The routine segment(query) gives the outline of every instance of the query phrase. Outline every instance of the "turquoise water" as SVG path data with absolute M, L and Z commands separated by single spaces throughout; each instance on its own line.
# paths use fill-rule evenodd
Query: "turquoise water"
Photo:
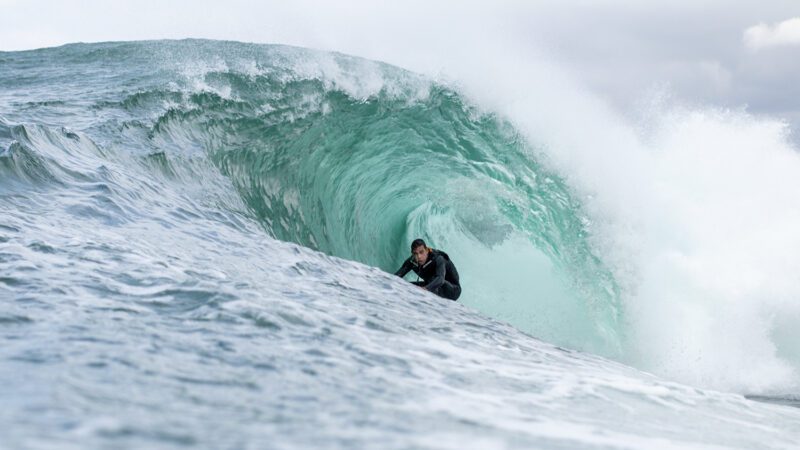
M 499 113 L 481 108 L 455 88 L 386 64 L 335 54 L 288 47 L 192 40 L 78 45 L 0 55 L 0 296 L 0 396 L 7 401 L 0 420 L 6 448 L 188 446 L 216 448 L 377 447 L 405 448 L 522 447 L 560 448 L 743 447 L 789 448 L 798 440 L 800 412 L 794 408 L 751 402 L 737 393 L 706 391 L 666 381 L 614 361 L 635 362 L 625 291 L 598 245 L 590 214 L 566 176 L 541 159 L 546 152 Z M 465 294 L 454 304 L 423 293 L 390 275 L 406 256 L 408 243 L 417 236 L 450 253 L 461 272 Z

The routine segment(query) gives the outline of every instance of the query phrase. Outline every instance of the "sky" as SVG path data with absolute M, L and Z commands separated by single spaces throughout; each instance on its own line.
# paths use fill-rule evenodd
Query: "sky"
M 126 0 L 0 0 L 0 51 L 31 49 L 68 43 L 152 39 L 205 38 L 294 45 L 338 51 L 396 64 L 410 69 L 436 73 L 437 59 L 456 49 L 462 56 L 474 48 L 474 57 L 502 51 L 519 58 L 547 59 L 580 80 L 580 84 L 622 112 L 635 109 L 642 99 L 662 90 L 686 103 L 745 109 L 751 113 L 785 120 L 792 126 L 794 142 L 800 142 L 800 61 L 800 0 L 774 0 L 739 2 L 711 0 L 689 1 L 612 0 L 522 1 L 364 1 L 342 0 L 331 2 L 303 0 L 292 1 Z

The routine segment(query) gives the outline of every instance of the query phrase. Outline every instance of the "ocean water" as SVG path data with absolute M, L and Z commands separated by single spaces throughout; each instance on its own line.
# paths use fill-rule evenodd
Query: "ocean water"
M 796 448 L 800 445 L 798 297 L 798 157 L 780 123 L 737 112 L 674 108 L 655 102 L 639 125 L 626 129 L 602 109 L 572 97 L 522 108 L 501 89 L 483 92 L 477 79 L 452 84 L 375 61 L 308 49 L 229 42 L 191 40 L 88 44 L 0 54 L 0 448 Z M 462 274 L 464 293 L 459 302 L 444 301 L 392 276 L 416 236 L 448 251 Z M 579 133 L 565 131 L 564 111 L 588 126 Z

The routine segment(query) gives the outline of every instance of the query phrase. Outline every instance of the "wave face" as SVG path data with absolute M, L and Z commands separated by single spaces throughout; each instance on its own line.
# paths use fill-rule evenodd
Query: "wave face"
M 783 447 L 798 435 L 798 412 L 668 383 L 604 359 L 561 349 L 556 344 L 636 364 L 635 340 L 643 337 L 625 306 L 630 294 L 619 281 L 618 261 L 603 253 L 592 217 L 543 149 L 530 144 L 506 119 L 476 105 L 453 88 L 382 63 L 298 48 L 189 40 L 176 42 L 82 44 L 28 52 L 0 53 L 0 255 L 2 306 L 4 398 L 11 398 L 12 447 L 77 442 L 177 445 L 228 442 L 204 425 L 221 410 L 233 418 L 222 427 L 243 446 L 267 437 L 282 445 L 451 447 L 484 438 L 487 445 L 583 446 L 662 445 L 664 439 L 682 446 L 710 444 Z M 422 295 L 390 275 L 408 254 L 407 245 L 415 236 L 449 252 L 462 274 L 464 293 L 458 305 Z M 714 431 L 661 428 L 665 416 L 685 424 L 704 416 Z M 594 417 L 612 404 L 636 419 Z M 30 408 L 50 409 L 51 415 L 31 417 Z M 753 421 L 753 427 L 730 426 L 731 421 Z
M 454 91 L 419 80 L 385 65 L 360 65 L 326 83 L 326 76 L 299 79 L 296 73 L 275 75 L 275 67 L 259 68 L 254 75 L 231 71 L 206 73 L 204 82 L 215 83 L 224 95 L 204 93 L 180 98 L 179 105 L 160 115 L 154 128 L 146 130 L 159 147 L 204 148 L 214 165 L 231 180 L 249 210 L 271 236 L 393 272 L 409 254 L 408 243 L 420 236 L 436 247 L 445 248 L 457 258 L 467 292 L 461 301 L 553 342 L 607 354 L 619 354 L 618 309 L 614 283 L 587 246 L 580 207 L 570 196 L 563 182 L 531 158 L 531 152 L 509 125 L 469 107 Z M 180 94 L 160 91 L 146 94 L 161 100 Z M 355 65 L 346 59 L 337 64 Z
M 409 254 L 408 245 L 417 236 L 453 254 L 464 279 L 464 303 L 552 342 L 612 356 L 620 354 L 619 310 L 615 282 L 586 244 L 583 213 L 560 178 L 537 163 L 530 149 L 508 124 L 467 104 L 456 92 L 388 65 L 345 57 L 277 47 L 232 46 L 226 49 L 176 43 L 172 48 L 111 46 L 88 51 L 79 47 L 61 50 L 90 65 L 102 61 L 127 59 L 124 68 L 110 69 L 131 84 L 121 89 L 97 79 L 99 92 L 87 107 L 95 117 L 91 137 L 121 153 L 137 153 L 189 178 L 198 163 L 203 171 L 217 170 L 231 181 L 248 212 L 270 236 L 393 272 Z M 67 106 L 25 102 L 22 108 L 40 108 L 57 117 Z M 60 94 L 60 103 L 73 100 Z

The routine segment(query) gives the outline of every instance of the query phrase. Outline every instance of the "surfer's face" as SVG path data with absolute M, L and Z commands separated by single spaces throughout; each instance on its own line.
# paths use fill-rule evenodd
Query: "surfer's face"
M 429 252 L 426 246 L 422 245 L 412 250 L 412 254 L 417 262 L 417 264 L 424 264 L 427 260 Z

